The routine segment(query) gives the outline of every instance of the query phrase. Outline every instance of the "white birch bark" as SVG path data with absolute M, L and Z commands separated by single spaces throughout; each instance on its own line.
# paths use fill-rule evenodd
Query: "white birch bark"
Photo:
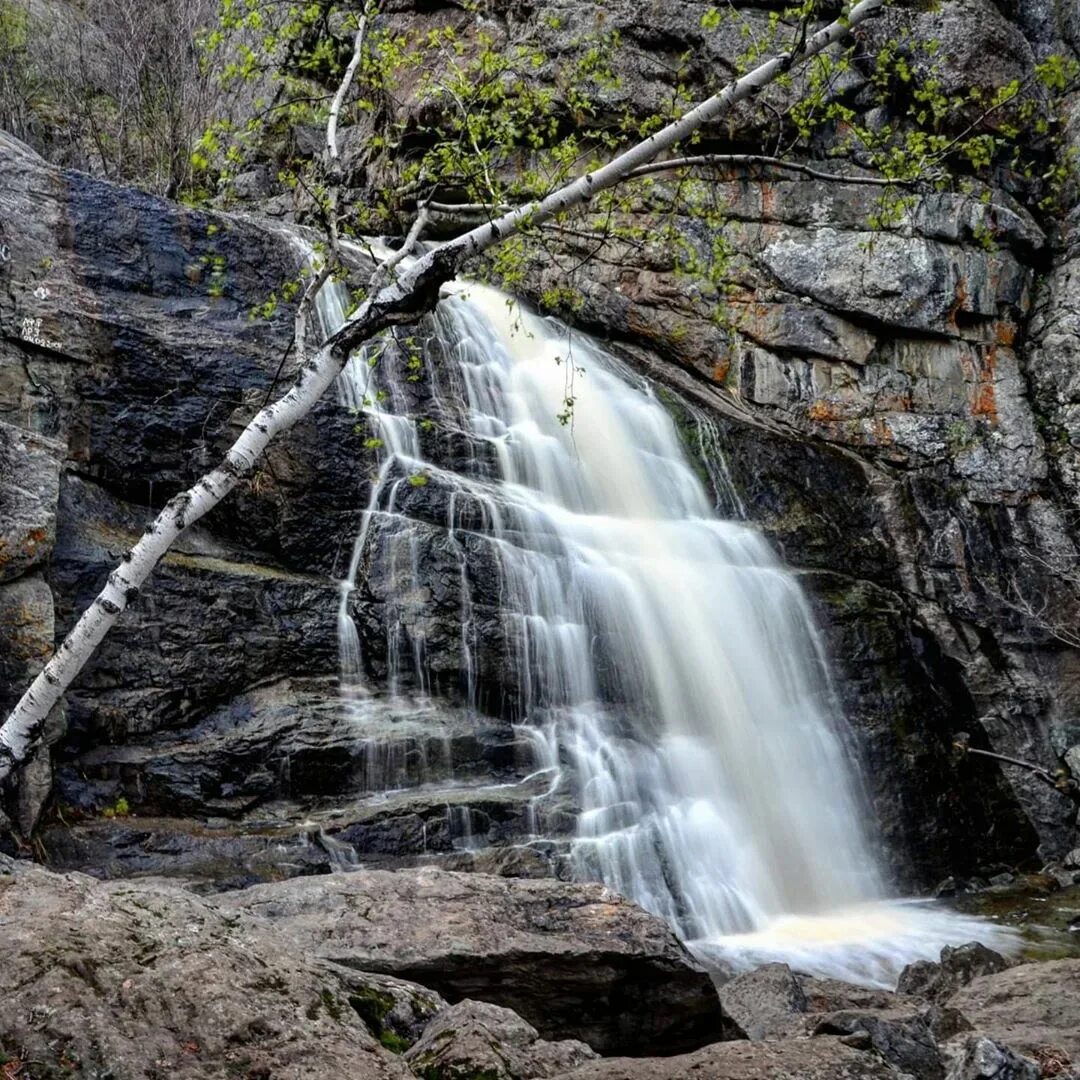
M 612 187 L 742 101 L 748 99 L 794 65 L 823 51 L 882 8 L 886 0 L 861 0 L 847 14 L 809 36 L 795 53 L 778 54 L 594 172 L 581 176 L 543 199 L 511 210 L 424 254 L 400 278 L 383 285 L 378 270 L 372 280 L 376 290 L 347 324 L 326 341 L 310 360 L 304 358 L 292 389 L 257 414 L 230 449 L 221 465 L 170 501 L 109 577 L 107 583 L 11 712 L 0 731 L 0 782 L 29 757 L 40 737 L 47 716 L 179 534 L 215 507 L 250 471 L 271 440 L 291 429 L 331 386 L 354 347 L 391 325 L 411 321 L 437 303 L 439 287 L 468 259 L 483 252 L 525 227 L 538 225 L 583 204 L 599 192 Z M 341 104 L 360 59 L 363 36 L 361 25 L 353 58 L 332 108 L 327 140 L 328 156 L 337 156 L 336 123 Z

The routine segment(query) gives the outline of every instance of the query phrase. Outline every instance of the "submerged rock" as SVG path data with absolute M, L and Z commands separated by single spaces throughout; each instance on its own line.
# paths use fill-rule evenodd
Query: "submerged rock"
M 665 923 L 601 886 L 496 877 L 425 869 L 337 874 L 260 886 L 220 897 L 222 906 L 270 920 L 278 933 L 314 956 L 361 969 L 389 974 L 429 986 L 453 1002 L 471 997 L 513 1009 L 546 1038 L 578 1038 L 600 1052 L 680 1052 L 722 1037 L 724 1021 L 712 981 L 681 946 Z

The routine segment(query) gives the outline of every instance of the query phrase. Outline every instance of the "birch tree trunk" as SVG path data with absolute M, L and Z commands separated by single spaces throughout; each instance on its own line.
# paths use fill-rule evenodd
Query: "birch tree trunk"
M 544 199 L 517 207 L 427 252 L 396 280 L 378 269 L 372 279 L 373 293 L 359 308 L 353 318 L 324 343 L 311 358 L 303 357 L 293 386 L 281 398 L 261 410 L 244 429 L 219 466 L 170 501 L 109 576 L 105 586 L 10 713 L 0 732 L 0 782 L 29 757 L 39 740 L 47 716 L 178 536 L 224 499 L 248 475 L 272 439 L 288 431 L 307 414 L 333 382 L 355 347 L 393 325 L 410 322 L 437 304 L 440 285 L 454 277 L 462 264 L 525 228 L 537 226 L 586 203 L 599 192 L 611 188 L 741 102 L 749 98 L 799 63 L 827 49 L 881 9 L 886 0 L 859 0 L 848 13 L 805 38 L 794 51 L 775 56 L 598 169 L 577 178 Z M 364 36 L 361 24 L 353 58 L 334 103 L 326 141 L 331 158 L 335 156 L 337 116 L 356 67 Z

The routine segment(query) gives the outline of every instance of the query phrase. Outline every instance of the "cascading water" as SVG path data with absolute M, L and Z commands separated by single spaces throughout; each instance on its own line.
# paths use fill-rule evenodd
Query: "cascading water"
M 459 284 L 434 316 L 438 350 L 446 359 L 441 407 L 496 464 L 495 477 L 476 455 L 465 470 L 450 473 L 421 458 L 419 435 L 392 379 L 381 388 L 376 346 L 353 358 L 340 381 L 341 401 L 372 416 L 381 446 L 381 463 L 343 593 L 341 613 L 343 676 L 348 685 L 360 680 L 359 639 L 348 608 L 372 519 L 393 520 L 400 493 L 418 477 L 447 488 L 447 535 L 459 545 L 462 570 L 461 667 L 470 704 L 476 701 L 476 650 L 465 538 L 487 544 L 499 570 L 499 600 L 510 664 L 517 675 L 516 718 L 531 729 L 537 767 L 573 788 L 579 810 L 570 862 L 580 878 L 601 880 L 666 919 L 704 962 L 732 968 L 782 958 L 805 970 L 877 985 L 890 984 L 903 964 L 972 938 L 1008 945 L 998 929 L 924 904 L 888 902 L 864 833 L 861 804 L 828 684 L 826 663 L 801 590 L 753 528 L 717 517 L 667 411 L 644 381 L 587 338 L 530 314 L 493 289 Z M 424 633 L 409 633 L 391 628 L 388 657 L 408 652 L 424 691 Z M 402 522 L 400 553 L 406 581 L 425 557 L 422 539 Z M 344 318 L 339 289 L 330 282 L 318 299 L 327 330 Z M 543 830 L 544 798 L 533 807 L 537 831 Z

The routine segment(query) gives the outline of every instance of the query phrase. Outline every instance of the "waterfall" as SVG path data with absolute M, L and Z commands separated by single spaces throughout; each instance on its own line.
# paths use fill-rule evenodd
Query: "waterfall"
M 391 573 L 415 584 L 428 556 L 424 532 L 398 509 L 414 487 L 432 485 L 445 512 L 446 540 L 461 558 L 460 670 L 466 702 L 474 707 L 483 695 L 477 660 L 483 649 L 470 590 L 478 551 L 497 568 L 500 622 L 515 686 L 507 701 L 514 720 L 532 733 L 535 772 L 556 778 L 530 811 L 542 833 L 546 798 L 569 787 L 578 817 L 568 859 L 576 877 L 604 882 L 665 919 L 703 962 L 726 970 L 780 958 L 806 971 L 888 986 L 904 964 L 973 938 L 1008 945 L 998 928 L 924 904 L 888 901 L 866 831 L 867 816 L 813 619 L 799 586 L 752 526 L 719 517 L 671 416 L 648 382 L 586 336 L 532 314 L 492 288 L 458 283 L 436 309 L 432 347 L 442 359 L 437 371 L 425 371 L 440 419 L 471 449 L 464 464 L 451 470 L 424 458 L 401 362 L 385 365 L 376 342 L 353 357 L 339 381 L 340 401 L 371 418 L 380 461 L 341 597 L 342 681 L 361 692 L 362 664 L 350 604 L 374 520 L 393 534 Z M 417 694 L 432 690 L 422 619 L 425 589 L 403 588 L 386 623 L 389 692 L 401 692 L 404 664 Z M 339 286 L 330 282 L 319 296 L 320 316 L 331 330 L 344 318 Z M 717 459 L 710 484 L 728 512 L 739 504 Z M 454 810 L 457 831 L 475 847 L 467 810 Z

